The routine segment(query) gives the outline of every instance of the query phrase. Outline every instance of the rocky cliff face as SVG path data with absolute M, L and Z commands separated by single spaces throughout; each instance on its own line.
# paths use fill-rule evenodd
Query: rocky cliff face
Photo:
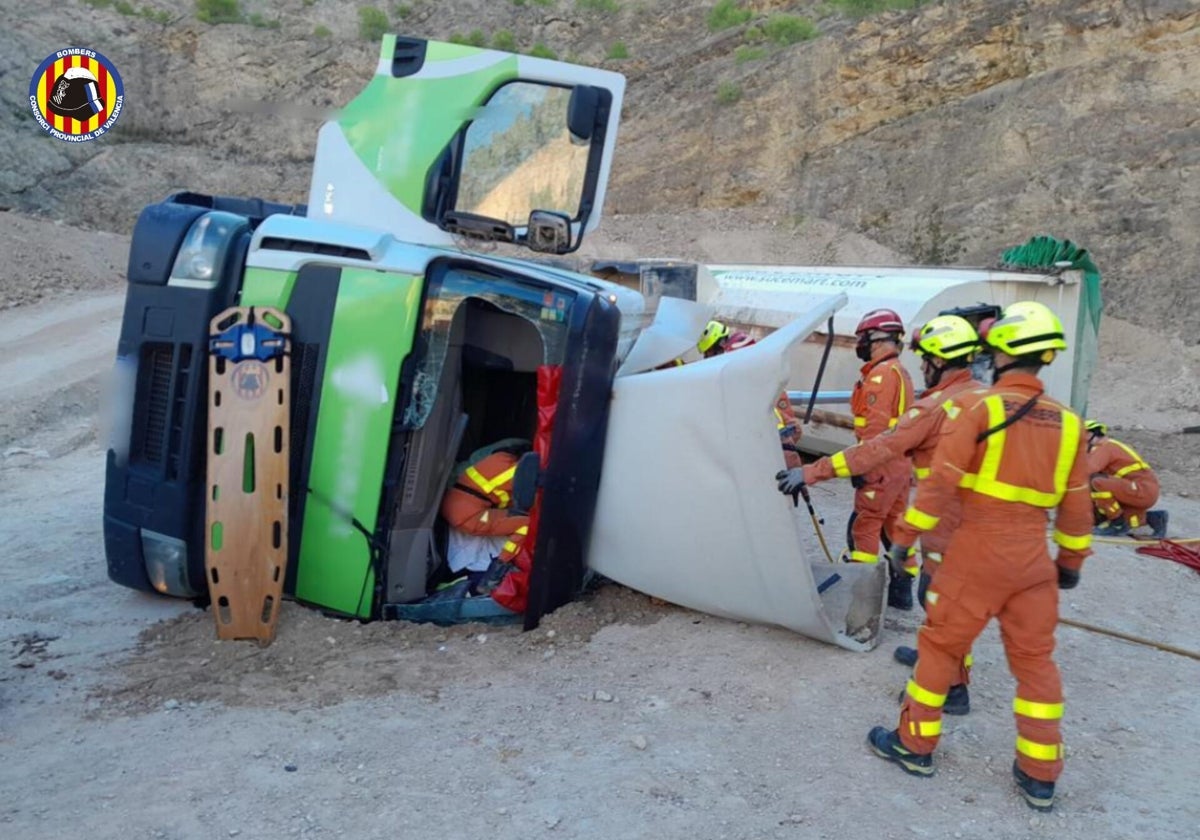
M 478 29 L 490 40 L 510 32 L 519 50 L 541 41 L 564 58 L 625 71 L 630 83 L 608 212 L 669 213 L 685 209 L 757 208 L 773 221 L 827 220 L 872 238 L 918 262 L 991 263 L 1002 249 L 1041 232 L 1068 238 L 1090 250 L 1104 274 L 1106 309 L 1123 317 L 1200 342 L 1200 126 L 1200 13 L 1194 0 L 968 0 L 861 18 L 820 18 L 818 38 L 796 44 L 749 49 L 750 29 L 774 12 L 816 15 L 816 2 L 745 2 L 757 15 L 748 24 L 710 33 L 704 21 L 712 3 L 683 0 L 615 4 L 617 11 L 589 11 L 568 0 L 518 6 L 493 0 L 415 1 L 393 10 L 393 29 L 440 39 Z M 280 19 L 279 29 L 239 25 L 208 26 L 166 4 L 145 6 L 173 16 L 163 25 L 84 3 L 34 1 L 0 36 L 0 205 L 112 230 L 128 230 L 140 206 L 178 188 L 304 201 L 320 111 L 350 99 L 371 73 L 376 46 L 357 38 L 357 5 L 333 0 L 246 5 L 264 20 Z M 128 108 L 111 137 L 76 148 L 41 136 L 23 104 L 29 76 L 44 55 L 69 44 L 93 45 L 114 60 L 125 78 Z M 619 40 L 631 58 L 605 60 Z

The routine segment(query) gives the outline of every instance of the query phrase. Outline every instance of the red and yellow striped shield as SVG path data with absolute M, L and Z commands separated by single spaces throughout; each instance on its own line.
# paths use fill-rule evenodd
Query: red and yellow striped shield
M 114 65 L 105 56 L 89 48 L 71 47 L 57 51 L 46 58 L 34 74 L 29 87 L 29 103 L 31 111 L 42 129 L 58 139 L 70 142 L 89 141 L 108 132 L 124 108 L 124 92 L 121 78 Z

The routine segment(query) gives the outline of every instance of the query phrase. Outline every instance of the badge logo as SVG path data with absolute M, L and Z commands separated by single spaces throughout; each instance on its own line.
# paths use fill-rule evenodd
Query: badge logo
M 29 106 L 36 120 L 43 130 L 57 139 L 68 142 L 84 142 L 92 140 L 108 132 L 122 112 L 124 93 L 122 81 L 114 65 L 100 53 L 87 48 L 71 47 L 53 53 L 44 60 L 34 74 L 29 86 Z
M 251 401 L 261 398 L 265 392 L 270 377 L 266 366 L 255 360 L 247 360 L 237 364 L 232 376 L 232 382 L 236 395 L 244 400 Z

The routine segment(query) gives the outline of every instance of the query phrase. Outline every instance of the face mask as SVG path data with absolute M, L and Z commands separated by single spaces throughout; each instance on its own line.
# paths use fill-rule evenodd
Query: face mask
M 873 342 L 865 333 L 858 338 L 856 346 L 856 355 L 862 362 L 869 362 L 871 359 L 871 350 Z

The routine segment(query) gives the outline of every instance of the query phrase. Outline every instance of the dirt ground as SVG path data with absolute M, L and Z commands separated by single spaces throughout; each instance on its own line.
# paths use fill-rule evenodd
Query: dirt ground
M 1200 661 L 1064 627 L 1057 637 L 1067 696 L 1067 764 L 1055 813 L 1037 816 L 1020 802 L 1010 782 L 1013 685 L 994 626 L 977 645 L 972 714 L 948 719 L 936 777 L 916 780 L 870 756 L 863 739 L 871 724 L 893 722 L 906 671 L 890 659 L 893 646 L 909 642 L 920 616 L 890 613 L 881 646 L 859 656 L 779 630 L 727 621 L 662 604 L 610 583 L 547 618 L 540 629 L 346 622 L 288 603 L 271 648 L 215 641 L 211 617 L 187 604 L 130 592 L 106 580 L 100 517 L 105 466 L 100 401 L 119 325 L 126 239 L 0 214 L 0 546 L 0 633 L 6 653 L 0 674 L 0 838 L 428 837 L 983 838 L 1194 838 L 1200 817 L 1194 782 L 1200 775 Z M 1188 495 L 1200 474 L 1200 435 L 1178 435 L 1181 426 L 1200 424 L 1199 351 L 1164 344 L 1138 328 L 1109 319 L 1091 406 L 1162 471 L 1174 535 L 1200 536 L 1200 500 Z M 620 217 L 590 246 L 599 254 L 777 261 L 887 261 L 887 252 L 829 229 L 776 229 L 749 216 Z M 1063 615 L 1200 652 L 1200 574 L 1135 552 L 1130 545 L 1099 544 L 1079 588 L 1063 595 Z M 52 245 L 66 237 L 103 255 L 88 272 L 69 265 L 39 273 L 35 293 L 25 287 Z M 850 506 L 849 488 L 831 483 L 814 489 L 814 503 L 837 535 Z

